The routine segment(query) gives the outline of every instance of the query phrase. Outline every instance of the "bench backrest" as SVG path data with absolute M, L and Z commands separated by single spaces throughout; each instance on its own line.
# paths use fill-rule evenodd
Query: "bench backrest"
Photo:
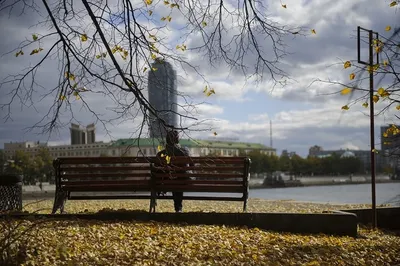
M 149 190 L 151 177 L 150 164 L 155 161 L 155 157 L 98 157 L 80 158 L 77 157 L 73 158 L 59 158 L 53 161 L 56 173 L 56 186 L 67 188 L 71 191 L 102 190 L 102 191 L 129 190 L 135 189 L 142 190 Z
M 151 164 L 153 175 L 153 185 L 156 190 L 195 192 L 232 192 L 242 193 L 247 190 L 250 161 L 248 157 L 174 157 L 170 159 L 169 163 L 165 160 L 161 164 L 158 162 Z

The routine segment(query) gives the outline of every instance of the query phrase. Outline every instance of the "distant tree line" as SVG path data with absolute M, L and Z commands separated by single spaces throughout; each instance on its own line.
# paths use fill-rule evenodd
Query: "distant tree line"
M 29 153 L 22 151 L 17 151 L 11 160 L 6 160 L 3 151 L 0 152 L 0 175 L 14 174 L 23 176 L 23 181 L 26 185 L 30 184 L 34 184 L 37 182 L 49 182 L 53 180 L 53 159 L 50 154 L 48 148 L 41 148 L 36 154 L 35 156 L 31 156 Z
M 251 160 L 251 173 L 271 173 L 277 171 L 287 172 L 293 175 L 299 176 L 304 175 L 308 176 L 315 175 L 343 175 L 365 173 L 365 167 L 360 159 L 356 157 L 345 157 L 341 158 L 338 154 L 334 153 L 330 156 L 321 158 L 315 157 L 311 157 L 303 158 L 295 154 L 293 156 L 285 155 L 280 156 L 263 154 L 258 151 L 253 151 L 247 154 Z M 242 156 L 245 153 L 241 152 Z M 382 169 L 378 169 L 377 170 L 382 171 Z

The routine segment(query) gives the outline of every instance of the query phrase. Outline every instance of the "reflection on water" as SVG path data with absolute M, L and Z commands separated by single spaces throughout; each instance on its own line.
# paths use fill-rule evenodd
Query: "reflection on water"
M 284 188 L 254 189 L 250 190 L 249 198 L 259 198 L 271 200 L 285 200 L 306 201 L 330 203 L 357 204 L 371 204 L 371 184 L 359 184 L 357 185 L 345 185 L 323 186 L 300 187 Z M 400 203 L 400 183 L 382 183 L 380 184 L 376 184 L 376 200 L 377 204 Z

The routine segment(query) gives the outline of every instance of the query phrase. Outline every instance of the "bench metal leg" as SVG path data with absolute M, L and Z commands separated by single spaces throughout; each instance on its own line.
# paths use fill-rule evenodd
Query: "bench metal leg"
M 244 197 L 243 212 L 247 212 L 248 194 L 249 196 L 249 189 L 248 186 L 244 194 L 243 199 Z
M 247 197 L 244 201 L 243 208 L 243 212 L 247 212 L 247 206 L 248 200 Z
M 155 191 L 151 191 L 150 207 L 150 208 L 149 212 L 152 213 L 152 212 L 155 213 L 156 205 L 157 207 L 156 198 L 156 193 Z
M 52 214 L 54 214 L 56 213 L 58 209 L 60 209 L 60 213 L 62 213 L 64 212 L 64 208 L 66 200 L 67 200 L 68 194 L 66 191 L 61 191 L 57 189 L 56 189 L 54 202 L 53 207 Z

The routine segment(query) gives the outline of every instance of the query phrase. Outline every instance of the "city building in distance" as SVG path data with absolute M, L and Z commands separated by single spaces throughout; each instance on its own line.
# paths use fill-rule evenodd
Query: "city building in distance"
M 148 75 L 148 86 L 149 102 L 158 112 L 159 117 L 163 119 L 167 124 L 176 127 L 178 118 L 177 113 L 177 76 L 175 71 L 170 63 L 157 58 L 152 64 L 151 69 Z M 149 114 L 149 126 L 150 138 L 166 139 L 166 130 L 162 124 L 153 114 Z
M 71 145 L 88 144 L 96 143 L 95 142 L 95 127 L 94 123 L 90 124 L 85 128 L 81 128 L 79 125 L 72 123 L 71 122 L 70 133 Z
M 159 138 L 131 138 L 129 139 L 120 139 L 109 143 L 99 142 L 91 144 L 62 145 L 50 146 L 45 143 L 28 142 L 8 143 L 4 143 L 4 153 L 6 158 L 11 160 L 17 151 L 23 151 L 29 154 L 30 157 L 34 157 L 39 152 L 41 148 L 47 149 L 53 158 L 64 157 L 95 157 L 108 156 L 112 157 L 131 156 L 155 156 L 158 151 L 157 146 L 162 144 Z M 248 153 L 254 151 L 258 151 L 262 154 L 269 155 L 276 155 L 276 150 L 263 144 L 225 141 L 220 141 L 185 139 L 181 139 L 179 143 L 189 149 L 191 156 L 197 157 L 200 156 L 223 156 L 227 157 L 238 156 L 240 152 Z

